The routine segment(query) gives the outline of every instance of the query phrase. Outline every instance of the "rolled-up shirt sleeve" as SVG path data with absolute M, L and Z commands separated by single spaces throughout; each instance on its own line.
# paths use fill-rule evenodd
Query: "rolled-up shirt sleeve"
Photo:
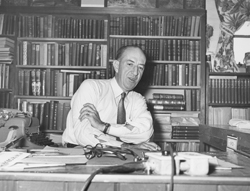
M 96 95 L 95 89 L 93 88 L 93 84 L 89 83 L 83 82 L 77 91 L 72 98 L 71 103 L 71 109 L 67 117 L 67 127 L 63 135 L 63 142 L 67 142 L 80 145 L 95 145 L 100 142 L 95 138 L 95 134 L 100 134 L 101 132 L 91 126 L 90 122 L 86 119 L 82 120 L 84 121 L 79 121 L 80 111 L 85 103 L 93 103 L 94 105 L 96 97 L 90 95 Z

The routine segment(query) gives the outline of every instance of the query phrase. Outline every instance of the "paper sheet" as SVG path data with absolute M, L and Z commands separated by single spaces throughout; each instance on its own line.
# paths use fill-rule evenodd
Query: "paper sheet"
M 244 168 L 241 166 L 239 166 L 229 162 L 219 159 L 216 157 L 212 157 L 210 158 L 209 159 L 209 164 L 215 167 L 216 170 L 230 170 L 236 168 Z
M 30 154 L 31 153 L 15 152 L 0 152 L 0 170 L 7 169 L 9 167 L 10 167 L 19 162 L 23 159 L 29 156 Z

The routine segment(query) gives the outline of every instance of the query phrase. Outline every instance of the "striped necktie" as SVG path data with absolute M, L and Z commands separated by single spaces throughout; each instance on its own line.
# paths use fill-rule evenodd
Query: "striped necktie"
M 117 124 L 125 124 L 126 120 L 126 113 L 124 105 L 124 101 L 126 94 L 124 91 L 121 95 L 121 98 L 118 104 L 117 120 Z

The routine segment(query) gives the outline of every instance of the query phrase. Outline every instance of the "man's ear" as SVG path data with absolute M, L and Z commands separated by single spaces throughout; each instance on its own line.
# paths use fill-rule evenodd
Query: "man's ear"
M 118 73 L 119 67 L 119 61 L 118 60 L 114 60 L 113 62 L 113 66 L 116 73 Z

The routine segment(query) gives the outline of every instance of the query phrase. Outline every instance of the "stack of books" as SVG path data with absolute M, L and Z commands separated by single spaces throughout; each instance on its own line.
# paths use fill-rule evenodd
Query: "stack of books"
M 154 129 L 153 140 L 151 140 L 155 142 L 163 149 L 165 149 L 166 143 L 166 141 L 171 139 L 171 130 L 172 132 L 171 117 L 170 119 L 171 114 L 163 113 L 165 114 L 155 114 L 153 115 L 154 125 L 153 123 Z
M 1 61 L 8 62 L 12 62 L 14 53 L 14 47 L 15 43 L 14 40 L 11 39 L 6 37 L 1 37 L 0 40 L 0 61 L 3 62 Z
M 198 116 L 198 112 L 188 113 L 189 112 L 184 112 L 182 113 L 172 113 L 171 116 L 171 121 L 172 129 L 171 138 L 174 139 L 195 140 L 198 140 L 199 138 L 199 124 L 200 122 Z
M 184 95 L 180 94 L 171 94 L 157 93 L 153 93 L 153 97 L 152 99 L 148 99 L 148 103 L 150 107 L 152 107 L 153 110 L 172 111 L 184 111 L 186 103 L 185 102 Z

